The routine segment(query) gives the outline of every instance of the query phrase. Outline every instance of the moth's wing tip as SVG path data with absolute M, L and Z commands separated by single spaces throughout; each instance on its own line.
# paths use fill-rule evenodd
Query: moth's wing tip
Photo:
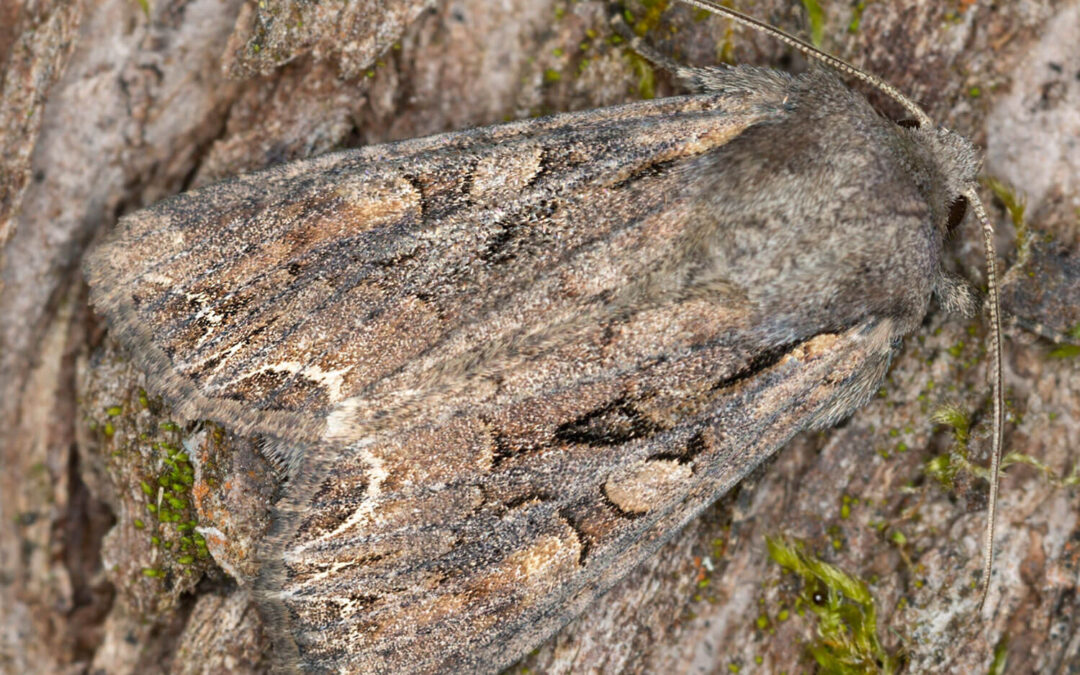
M 264 542 L 260 545 L 257 553 L 259 566 L 253 589 L 253 596 L 272 645 L 275 666 L 273 672 L 295 672 L 300 670 L 300 653 L 295 637 L 295 626 L 287 607 L 280 597 L 286 580 L 286 575 L 282 553 L 287 538 L 295 528 L 296 513 L 279 511 L 275 509 L 273 519 Z
M 273 561 L 260 557 L 260 567 L 253 591 L 254 601 L 272 646 L 272 673 L 295 673 L 301 670 L 301 658 L 298 645 L 295 639 L 293 621 L 286 606 L 279 598 L 283 584 L 284 572 L 280 561 Z
M 85 264 L 91 271 L 91 304 L 96 312 L 104 318 L 111 338 L 120 344 L 146 378 L 146 388 L 153 394 L 161 396 L 178 418 L 191 421 L 203 419 L 228 424 L 229 430 L 241 435 L 266 435 L 274 438 L 275 442 L 268 446 L 268 457 L 293 474 L 303 452 L 303 446 L 321 437 L 323 423 L 318 419 L 295 412 L 279 410 L 260 410 L 241 401 L 207 396 L 199 390 L 195 382 L 177 372 L 175 364 L 153 339 L 152 328 L 142 321 L 132 304 L 108 277 L 96 277 L 98 261 L 90 260 Z
M 284 552 L 293 537 L 312 495 L 331 467 L 334 456 L 319 443 L 294 460 L 284 496 L 274 505 L 272 520 L 262 544 L 256 553 L 259 565 L 253 591 L 255 601 L 273 645 L 275 663 L 271 672 L 295 673 L 305 669 L 296 636 L 298 628 L 281 595 L 288 580 Z
M 150 233 L 163 233 L 177 229 L 168 206 L 170 199 L 121 217 L 115 226 L 90 247 L 83 260 L 83 272 L 92 289 L 108 286 L 115 288 L 114 283 L 137 276 L 136 266 L 132 264 L 131 258 L 137 255 L 136 244 Z

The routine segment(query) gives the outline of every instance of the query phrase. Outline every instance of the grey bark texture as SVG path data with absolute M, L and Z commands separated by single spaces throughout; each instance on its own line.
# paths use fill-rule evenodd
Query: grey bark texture
M 123 214 L 171 194 L 241 172 L 323 152 L 552 112 L 586 109 L 680 90 L 669 78 L 612 42 L 605 2 L 554 0 L 399 2 L 311 5 L 283 0 L 244 5 L 237 0 L 99 0 L 8 0 L 0 6 L 0 468 L 0 672 L 266 672 L 271 652 L 249 594 L 254 549 L 266 525 L 277 476 L 259 453 L 261 440 L 238 438 L 215 426 L 173 419 L 88 310 L 78 262 L 92 242 Z M 1080 350 L 1045 338 L 1080 339 L 1080 2 L 1062 0 L 966 1 L 820 2 L 823 17 L 809 20 L 820 3 L 769 0 L 731 4 L 804 36 L 819 26 L 823 48 L 891 81 L 940 121 L 986 149 L 985 173 L 1014 189 L 984 192 L 999 227 L 1006 316 L 1015 317 L 1004 348 L 1008 409 L 1006 449 L 1016 455 L 1004 473 L 995 571 L 987 608 L 980 618 L 972 610 L 985 514 L 985 481 L 966 461 L 985 465 L 990 407 L 984 323 L 936 312 L 906 345 L 879 397 L 838 429 L 802 436 L 516 668 L 523 672 L 813 672 L 816 654 L 846 654 L 870 670 L 894 658 L 908 672 L 985 672 L 1005 660 L 1008 672 L 1080 673 L 1080 497 L 1073 448 L 1080 446 Z M 651 2 L 628 5 L 647 41 L 686 64 L 709 65 L 730 57 L 745 63 L 791 65 L 780 45 L 685 8 Z M 880 646 L 837 646 L 812 598 L 836 586 L 787 571 L 769 557 L 766 535 L 802 541 L 808 554 L 866 582 L 874 613 Z M 984 279 L 979 231 L 969 218 L 950 245 L 951 264 L 978 284 Z M 1020 193 L 1027 199 L 1019 233 L 1006 206 Z

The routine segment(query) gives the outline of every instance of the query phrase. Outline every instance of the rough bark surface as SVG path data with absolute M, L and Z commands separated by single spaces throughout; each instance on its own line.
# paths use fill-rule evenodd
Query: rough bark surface
M 668 77 L 610 42 L 605 2 L 445 0 L 417 15 L 426 2 L 375 2 L 389 19 L 373 29 L 348 12 L 305 17 L 290 3 L 243 7 L 239 0 L 151 0 L 146 11 L 130 0 L 11 0 L 0 8 L 0 428 L 0 672 L 266 672 L 270 649 L 248 594 L 254 548 L 264 529 L 277 478 L 254 439 L 235 438 L 225 429 L 172 419 L 87 309 L 78 264 L 87 247 L 120 216 L 169 194 L 247 170 L 327 151 L 550 112 L 586 109 L 677 90 Z M 823 47 L 894 83 L 940 121 L 986 148 L 986 172 L 1027 195 L 1026 236 L 1017 236 L 1002 199 L 990 203 L 1006 273 L 1006 311 L 1017 318 L 1005 344 L 1009 450 L 1022 456 L 1004 472 L 995 577 L 982 619 L 974 614 L 986 482 L 964 466 L 964 456 L 985 464 L 989 404 L 983 323 L 935 313 L 907 344 L 880 396 L 837 430 L 804 435 L 520 665 L 534 672 L 810 672 L 823 645 L 811 600 L 818 587 L 769 559 L 765 536 L 797 537 L 811 554 L 870 584 L 881 646 L 910 672 L 987 672 L 997 652 L 1012 672 L 1080 672 L 1080 499 L 1073 448 L 1080 446 L 1080 350 L 1045 340 L 1051 334 L 1080 341 L 1080 143 L 1080 3 L 1071 0 L 869 2 L 857 18 L 850 2 L 821 2 Z M 681 61 L 705 66 L 727 57 L 758 64 L 790 62 L 780 46 L 721 21 L 652 2 L 631 7 L 649 42 Z M 803 2 L 772 0 L 732 3 L 790 31 L 809 33 Z M 970 218 L 951 244 L 951 263 L 977 283 L 984 278 L 979 232 Z M 972 424 L 967 441 L 933 415 L 948 403 Z M 252 49 L 272 39 L 272 54 Z

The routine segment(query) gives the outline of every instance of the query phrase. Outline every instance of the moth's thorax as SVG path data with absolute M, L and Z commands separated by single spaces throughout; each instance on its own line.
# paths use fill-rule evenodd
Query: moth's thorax
M 944 227 L 956 185 L 948 178 L 956 165 L 971 165 L 963 138 L 915 133 L 879 115 L 865 99 L 829 72 L 814 70 L 796 77 L 771 75 L 755 78 L 756 85 L 780 88 L 786 112 L 762 120 L 707 158 L 709 180 L 701 188 L 711 190 L 709 218 L 701 224 L 706 249 L 701 252 L 712 272 L 700 274 L 700 283 L 737 290 L 728 292 L 749 300 L 761 319 L 755 323 L 774 342 L 799 341 L 819 332 L 845 328 L 873 316 L 894 318 L 898 335 L 915 327 L 925 314 L 939 274 Z
M 907 171 L 933 211 L 933 221 L 943 236 L 947 232 L 952 208 L 975 183 L 980 165 L 980 159 L 977 151 L 970 141 L 949 129 L 938 127 L 930 129 L 903 129 L 904 134 L 910 139 L 910 144 L 905 143 L 900 151 L 908 158 Z

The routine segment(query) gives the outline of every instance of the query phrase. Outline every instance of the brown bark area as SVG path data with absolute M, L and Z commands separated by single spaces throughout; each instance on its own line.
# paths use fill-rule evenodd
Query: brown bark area
M 365 33 L 355 13 L 314 17 L 300 38 L 272 22 L 301 11 L 289 4 L 242 8 L 238 0 L 151 1 L 148 15 L 132 0 L 9 2 L 0 5 L 0 129 L 0 668 L 4 672 L 264 672 L 269 648 L 248 595 L 252 558 L 273 494 L 275 476 L 252 442 L 213 427 L 176 427 L 86 308 L 78 264 L 90 242 L 126 212 L 170 194 L 235 173 L 321 152 L 550 112 L 585 109 L 635 99 L 653 73 L 604 39 L 610 35 L 602 2 L 443 2 L 413 21 L 377 60 L 364 64 L 366 46 L 387 44 L 386 29 L 426 3 L 394 2 L 380 31 Z M 1005 645 L 1010 672 L 1076 672 L 1080 661 L 1078 488 L 1059 485 L 1031 466 L 1013 465 L 1004 474 L 995 576 L 984 620 L 973 615 L 986 483 L 961 470 L 950 489 L 927 474 L 927 461 L 948 454 L 954 437 L 931 414 L 947 401 L 972 417 L 972 458 L 984 462 L 989 410 L 983 324 L 937 313 L 908 342 L 880 396 L 839 429 L 805 435 L 691 526 L 520 666 L 543 672 L 729 672 L 811 672 L 816 622 L 798 596 L 808 589 L 767 557 L 765 535 L 798 536 L 813 553 L 871 584 L 883 649 L 906 658 L 908 671 L 986 672 L 996 645 Z M 1031 333 L 1035 324 L 1067 332 L 1078 297 L 1080 46 L 1080 3 L 1062 0 L 1001 2 L 870 2 L 853 32 L 851 3 L 825 2 L 824 47 L 891 81 L 944 123 L 987 149 L 986 173 L 1006 180 L 1029 197 L 1026 219 L 1040 241 L 1026 262 L 1010 271 L 1007 308 L 1022 321 L 1004 344 L 1009 405 L 1007 449 L 1038 459 L 1058 478 L 1072 473 L 1080 434 L 1080 376 L 1076 359 L 1052 357 L 1054 346 Z M 731 49 L 739 62 L 779 64 L 785 52 L 769 40 L 680 8 L 667 12 L 648 35 L 651 44 L 685 62 L 705 65 Z M 983 279 L 979 233 L 970 218 L 951 246 L 950 260 L 973 281 Z M 805 28 L 801 2 L 733 3 L 792 31 Z M 991 205 L 1006 269 L 1017 260 L 1017 245 L 1002 207 Z M 151 495 L 178 520 L 163 522 L 145 509 Z M 277 41 L 268 57 L 250 51 L 267 34 Z M 676 92 L 665 74 L 656 73 L 658 94 Z M 175 481 L 178 505 L 159 497 Z M 224 71 L 261 74 L 228 80 Z

